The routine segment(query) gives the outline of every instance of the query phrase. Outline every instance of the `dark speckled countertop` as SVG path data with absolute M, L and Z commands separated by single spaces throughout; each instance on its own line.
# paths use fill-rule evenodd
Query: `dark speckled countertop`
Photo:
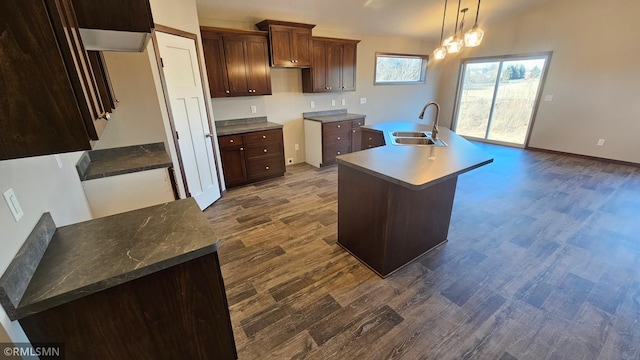
M 118 285 L 216 251 L 218 247 L 217 238 L 210 224 L 193 199 L 189 198 L 133 211 L 57 228 L 53 234 L 43 255 L 26 286 L 17 306 L 13 309 L 6 309 L 11 319 L 18 319 Z M 11 284 L 12 276 L 3 275 L 4 289 L 20 288 L 15 283 Z M 13 282 L 21 277 L 15 276 Z M 11 302 L 18 302 L 16 297 Z
M 386 145 L 339 156 L 336 159 L 338 164 L 345 165 L 410 189 L 419 190 L 476 168 L 493 162 L 493 158 L 470 142 L 445 127 L 439 126 L 439 137 L 449 145 L 445 147 L 432 146 L 391 145 L 389 132 L 398 131 L 431 131 L 433 126 L 409 122 L 402 122 L 398 121 L 369 125 L 362 128 L 379 131 L 383 133 Z
M 346 109 L 341 109 L 339 110 L 334 110 L 311 112 L 307 112 L 303 114 L 304 119 L 309 120 L 317 121 L 323 123 L 361 119 L 365 118 L 367 116 L 360 114 L 348 113 Z
M 216 132 L 218 136 L 233 135 L 257 131 L 262 131 L 266 130 L 279 129 L 283 128 L 282 124 L 273 123 L 267 121 L 267 117 L 256 117 L 252 118 L 248 118 L 225 120 L 215 121 Z
M 106 149 L 86 151 L 75 166 L 82 181 L 136 172 L 161 168 L 167 168 L 173 166 L 172 161 L 169 155 L 166 151 L 163 143 L 148 144 Z

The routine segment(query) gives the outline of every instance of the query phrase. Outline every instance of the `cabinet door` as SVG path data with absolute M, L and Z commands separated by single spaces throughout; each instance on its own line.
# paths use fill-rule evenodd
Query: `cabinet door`
M 104 58 L 103 53 L 99 51 L 87 51 L 87 53 L 96 82 L 99 94 L 102 102 L 107 112 L 113 111 L 117 106 L 118 101 L 115 95 L 110 79 Z
M 360 128 L 356 128 L 351 130 L 351 151 L 354 152 L 359 151 L 361 150 L 362 138 L 362 131 Z
M 311 51 L 312 47 L 311 42 L 311 29 L 306 29 L 292 28 L 292 56 L 296 66 L 301 67 L 306 67 L 311 66 Z
M 250 35 L 245 38 L 246 55 L 247 81 L 251 95 L 271 95 L 271 82 L 269 62 L 268 43 L 266 36 L 258 36 Z
M 202 38 L 204 55 L 210 92 L 211 97 L 225 97 L 230 96 L 230 91 L 228 81 L 227 70 L 225 61 L 224 47 L 222 35 L 218 34 L 209 34 L 205 32 L 202 32 Z
M 311 76 L 310 81 L 312 85 L 312 92 L 324 92 L 328 91 L 327 76 L 326 72 L 327 70 L 327 50 L 326 43 L 321 41 L 313 41 L 313 68 L 311 72 L 310 71 Z
M 326 64 L 327 68 L 326 73 L 327 78 L 326 83 L 329 91 L 342 91 L 342 55 L 343 49 L 342 44 L 333 42 L 329 42 L 326 49 L 327 49 L 326 58 L 327 56 Z
M 293 41 L 291 28 L 284 26 L 274 25 L 270 26 L 271 46 L 271 63 L 273 66 L 284 67 L 289 67 L 294 66 L 292 51 L 292 47 Z
M 231 186 L 243 183 L 246 181 L 247 177 L 244 154 L 244 146 L 235 146 L 233 147 L 222 147 L 220 150 L 224 177 L 227 186 Z
M 231 95 L 237 96 L 250 95 L 250 89 L 247 80 L 247 67 L 246 69 L 247 56 L 245 46 L 245 37 L 242 35 L 228 35 L 223 35 L 224 49 L 228 79 L 229 88 Z
M 355 91 L 356 87 L 356 56 L 357 50 L 356 44 L 346 43 L 343 46 L 342 76 L 342 91 Z

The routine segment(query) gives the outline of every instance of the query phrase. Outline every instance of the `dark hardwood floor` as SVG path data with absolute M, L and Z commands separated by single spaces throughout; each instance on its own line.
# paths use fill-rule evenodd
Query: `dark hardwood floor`
M 233 189 L 205 212 L 221 240 L 220 255 L 239 359 L 640 359 L 640 169 L 581 158 L 481 144 L 477 144 L 495 157 L 495 162 L 459 177 L 448 242 L 384 281 L 337 246 L 337 167 L 317 169 L 305 164 L 289 166 L 284 178 Z

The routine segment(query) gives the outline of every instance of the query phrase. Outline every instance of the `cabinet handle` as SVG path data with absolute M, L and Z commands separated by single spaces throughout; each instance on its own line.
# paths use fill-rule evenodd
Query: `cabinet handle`
M 371 141 L 373 139 L 370 137 L 367 139 Z
M 337 140 L 341 140 L 341 137 L 337 137 Z
M 341 128 L 341 125 L 337 125 L 337 128 Z
M 265 134 L 264 136 L 263 134 L 262 139 L 266 139 L 267 138 Z
M 339 151 L 338 150 L 337 155 L 340 155 L 342 153 Z
M 98 117 L 98 119 L 110 120 L 111 116 L 110 117 L 110 113 L 106 112 L 101 114 Z
M 242 147 L 241 146 L 240 151 L 243 151 L 245 149 Z
M 329 87 L 330 90 L 332 90 L 332 87 Z
M 355 131 L 357 130 L 352 130 L 353 133 L 357 132 Z
M 227 93 L 225 94 L 230 94 L 230 91 L 228 90 L 224 91 Z
M 265 148 L 264 150 L 263 148 L 263 152 L 266 153 L 269 151 Z
M 229 140 L 230 143 L 234 143 L 234 140 L 232 139 Z
M 269 170 L 270 169 L 268 165 L 267 167 L 266 165 L 265 170 Z

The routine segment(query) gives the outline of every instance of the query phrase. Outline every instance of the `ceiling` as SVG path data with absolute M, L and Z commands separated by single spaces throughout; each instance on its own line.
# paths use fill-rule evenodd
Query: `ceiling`
M 231 0 L 196 0 L 199 17 L 246 23 L 256 23 L 265 19 L 270 19 L 315 24 L 324 31 L 364 35 L 399 36 L 420 37 L 437 41 L 440 37 L 444 4 L 445 0 Z M 527 10 L 551 0 L 481 0 L 479 22 L 481 26 Z M 453 33 L 457 8 L 458 4 L 456 0 L 448 0 L 445 26 L 445 36 Z M 465 29 L 469 29 L 474 23 L 478 0 L 461 0 L 461 8 L 469 7 L 465 22 Z

